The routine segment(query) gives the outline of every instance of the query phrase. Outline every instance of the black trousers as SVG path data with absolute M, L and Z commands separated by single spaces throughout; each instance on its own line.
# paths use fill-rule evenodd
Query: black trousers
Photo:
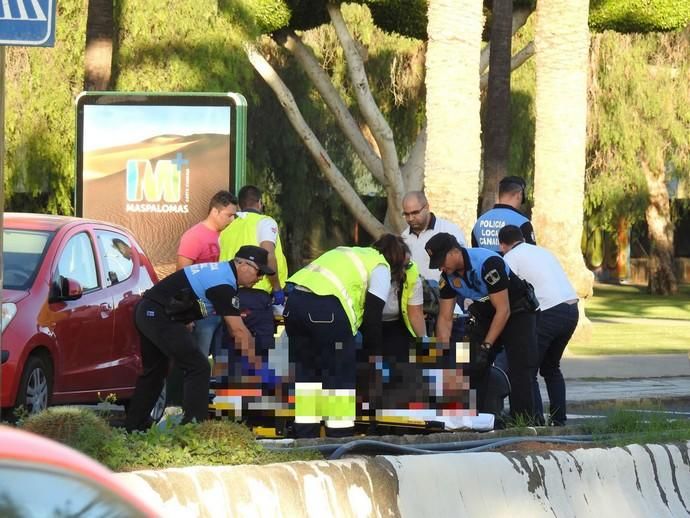
M 538 364 L 537 338 L 536 331 L 536 313 L 528 312 L 512 313 L 499 339 L 505 350 L 509 368 L 508 375 L 511 386 L 510 401 L 510 409 L 512 417 L 522 416 L 530 419 L 534 419 L 535 413 L 533 390 L 533 380 Z
M 193 420 L 202 421 L 208 417 L 208 403 L 210 367 L 207 357 L 200 351 L 192 334 L 183 323 L 171 321 L 165 314 L 162 305 L 145 298 L 138 303 L 135 312 L 135 323 L 140 335 L 143 370 L 137 381 L 135 391 L 128 408 L 125 426 L 128 431 L 146 429 L 150 423 L 149 415 L 161 391 L 168 371 L 169 361 L 172 360 L 184 372 L 184 391 L 182 407 L 184 412 L 183 424 Z
M 506 355 L 508 366 L 507 374 L 511 385 L 510 400 L 510 411 L 513 418 L 520 416 L 529 419 L 535 419 L 535 404 L 533 394 L 533 380 L 538 364 L 538 351 L 537 346 L 536 323 L 537 314 L 530 312 L 512 313 L 502 333 L 496 342 L 497 350 L 503 349 Z M 486 400 L 486 396 L 489 390 L 490 372 L 488 368 L 480 371 L 472 364 L 470 368 L 471 387 L 476 390 L 478 412 L 488 412 L 492 402 Z M 490 323 L 482 319 L 470 334 L 471 350 L 471 357 L 474 357 Z M 489 364 L 494 362 L 496 349 L 490 355 Z
M 356 380 L 356 346 L 350 323 L 340 302 L 335 296 L 320 296 L 295 289 L 290 295 L 284 311 L 286 331 L 289 339 L 290 361 L 295 367 L 295 382 L 321 382 L 324 389 L 354 389 Z

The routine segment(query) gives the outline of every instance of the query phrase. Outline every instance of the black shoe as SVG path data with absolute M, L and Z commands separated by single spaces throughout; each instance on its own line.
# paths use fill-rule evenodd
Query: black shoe
M 294 423 L 293 428 L 295 438 L 316 438 L 320 437 L 320 433 L 321 423 Z
M 355 429 L 353 425 L 353 427 L 341 428 L 332 428 L 326 427 L 326 437 L 336 438 L 353 437 Z

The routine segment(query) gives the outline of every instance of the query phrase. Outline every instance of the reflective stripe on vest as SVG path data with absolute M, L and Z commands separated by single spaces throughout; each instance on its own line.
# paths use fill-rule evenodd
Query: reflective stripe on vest
M 349 247 L 339 247 L 325 253 L 310 264 L 290 277 L 287 281 L 307 288 L 317 295 L 324 296 L 332 295 L 338 298 L 349 320 L 354 335 L 361 324 L 363 316 L 365 299 L 371 272 L 378 266 L 382 265 L 389 269 L 388 264 L 382 254 L 371 248 Z

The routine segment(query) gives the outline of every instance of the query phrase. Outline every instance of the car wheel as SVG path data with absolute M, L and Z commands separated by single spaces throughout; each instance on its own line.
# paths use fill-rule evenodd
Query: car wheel
M 167 382 L 164 382 L 162 390 L 150 414 L 151 419 L 155 422 L 160 421 L 164 414 L 167 403 Z
M 35 414 L 46 409 L 51 401 L 52 395 L 52 372 L 49 366 L 48 360 L 40 356 L 34 355 L 27 360 L 22 376 L 16 401 L 16 407 L 22 406 L 30 415 Z

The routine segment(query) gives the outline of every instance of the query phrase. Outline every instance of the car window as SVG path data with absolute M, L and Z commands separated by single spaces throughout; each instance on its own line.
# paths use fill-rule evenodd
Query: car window
M 58 264 L 57 273 L 60 276 L 74 279 L 80 283 L 84 291 L 93 290 L 99 286 L 94 254 L 91 244 L 91 238 L 84 232 L 72 236 L 62 251 L 60 257 Z
M 36 275 L 48 243 L 54 234 L 46 231 L 34 231 L 10 229 L 4 229 L 3 234 L 3 282 L 5 288 L 23 290 L 28 289 Z
M 106 273 L 106 281 L 109 286 L 123 281 L 127 279 L 132 275 L 133 267 L 132 248 L 130 240 L 124 235 L 116 232 L 98 230 L 96 233 L 100 251 Z
M 0 465 L 0 516 L 23 517 L 77 517 L 81 518 L 122 517 L 122 518 L 143 516 L 137 509 L 107 488 L 92 481 L 61 470 L 38 466 L 11 463 L 7 465 Z

